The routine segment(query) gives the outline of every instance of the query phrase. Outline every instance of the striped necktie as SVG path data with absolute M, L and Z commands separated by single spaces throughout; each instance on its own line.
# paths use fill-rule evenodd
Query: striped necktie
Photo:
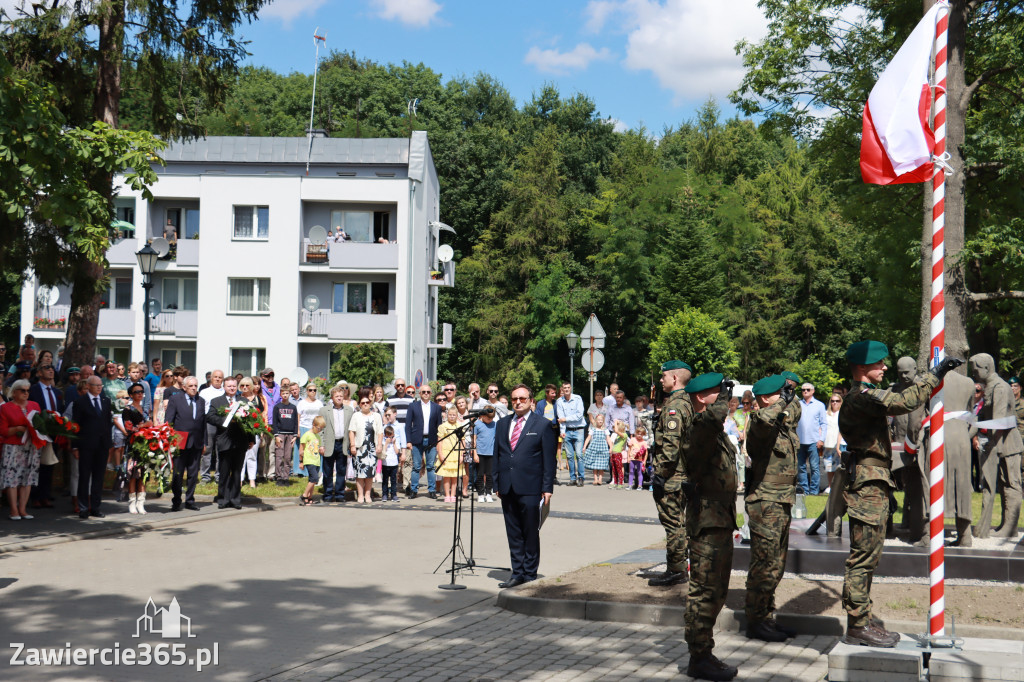
M 517 445 L 521 432 L 525 417 L 519 417 L 516 421 L 510 440 L 511 449 L 514 451 Z

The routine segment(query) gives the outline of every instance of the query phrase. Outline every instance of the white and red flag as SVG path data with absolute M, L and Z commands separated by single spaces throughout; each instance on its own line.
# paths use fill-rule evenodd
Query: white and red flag
M 944 3 L 936 3 L 924 16 L 881 75 L 871 92 L 864 110 L 860 163 L 863 181 L 867 183 L 884 185 L 904 183 L 925 182 L 932 178 L 934 170 L 933 157 L 936 136 L 927 123 L 932 100 L 928 77 L 938 15 Z

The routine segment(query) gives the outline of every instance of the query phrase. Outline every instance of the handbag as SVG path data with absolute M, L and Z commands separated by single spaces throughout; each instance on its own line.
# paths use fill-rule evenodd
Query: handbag
M 354 457 L 350 456 L 347 461 L 346 480 L 356 480 L 356 474 L 355 469 L 352 461 Z

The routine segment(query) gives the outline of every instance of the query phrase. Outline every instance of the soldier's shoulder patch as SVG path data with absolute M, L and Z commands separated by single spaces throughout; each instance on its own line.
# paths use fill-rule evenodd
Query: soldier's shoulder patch
M 669 416 L 673 416 L 677 414 L 677 410 L 673 409 L 670 409 L 668 412 Z
M 678 426 L 678 422 L 675 420 L 670 419 L 667 423 L 667 428 L 670 429 L 676 429 Z

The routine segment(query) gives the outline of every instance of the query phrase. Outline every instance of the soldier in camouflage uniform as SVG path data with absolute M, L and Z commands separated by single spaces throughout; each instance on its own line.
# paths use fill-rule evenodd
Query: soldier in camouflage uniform
M 758 407 L 750 416 L 747 441 L 747 451 L 752 463 L 748 470 L 750 485 L 745 501 L 746 516 L 750 530 L 750 564 L 747 577 L 745 610 L 747 621 L 746 637 L 771 642 L 781 642 L 797 633 L 779 624 L 771 617 L 775 608 L 774 595 L 785 568 L 791 517 L 791 506 L 795 500 L 799 439 L 796 429 L 801 416 L 800 402 L 781 374 L 757 381 L 752 388 Z
M 714 647 L 713 628 L 727 596 L 733 553 L 732 532 L 735 528 L 737 479 L 735 461 L 736 450 L 724 432 L 724 422 L 728 414 L 733 382 L 724 380 L 720 373 L 707 373 L 692 379 L 685 389 L 691 398 L 695 412 L 688 442 L 684 450 L 685 474 L 681 484 L 686 502 L 686 529 L 689 537 L 690 583 L 685 618 L 685 635 L 690 655 L 686 674 L 699 679 L 714 680 L 732 680 L 738 668 L 721 663 L 712 653 Z
M 883 360 L 888 354 L 887 346 L 875 341 L 864 341 L 851 344 L 846 353 L 854 381 L 839 413 L 839 428 L 848 445 L 847 453 L 849 478 L 844 496 L 850 518 L 850 554 L 846 562 L 842 600 L 848 615 L 846 643 L 893 648 L 900 636 L 885 630 L 879 621 L 872 618 L 870 593 L 873 574 L 882 553 L 889 502 L 888 493 L 894 486 L 891 473 L 892 455 L 887 417 L 909 413 L 925 403 L 947 372 L 963 363 L 960 359 L 946 358 L 935 371 L 919 375 L 912 384 L 899 393 L 878 388 L 887 368 Z
M 684 500 L 681 486 L 686 469 L 680 465 L 682 459 L 681 454 L 693 419 L 693 407 L 684 389 L 691 376 L 691 367 L 682 361 L 674 360 L 661 365 L 663 390 L 667 393 L 654 433 L 652 489 L 659 519 L 666 533 L 667 570 L 663 575 L 651 578 L 648 582 L 652 586 L 668 586 L 686 582 L 688 578 L 687 571 L 687 539 L 684 521 Z
M 1006 382 L 1010 385 L 1013 395 L 1015 412 L 1017 420 L 1017 428 L 1023 440 L 1024 438 L 1024 398 L 1022 398 L 1020 381 L 1017 376 L 1013 376 Z M 1021 465 L 1022 479 L 1024 479 L 1024 457 L 1022 457 Z

